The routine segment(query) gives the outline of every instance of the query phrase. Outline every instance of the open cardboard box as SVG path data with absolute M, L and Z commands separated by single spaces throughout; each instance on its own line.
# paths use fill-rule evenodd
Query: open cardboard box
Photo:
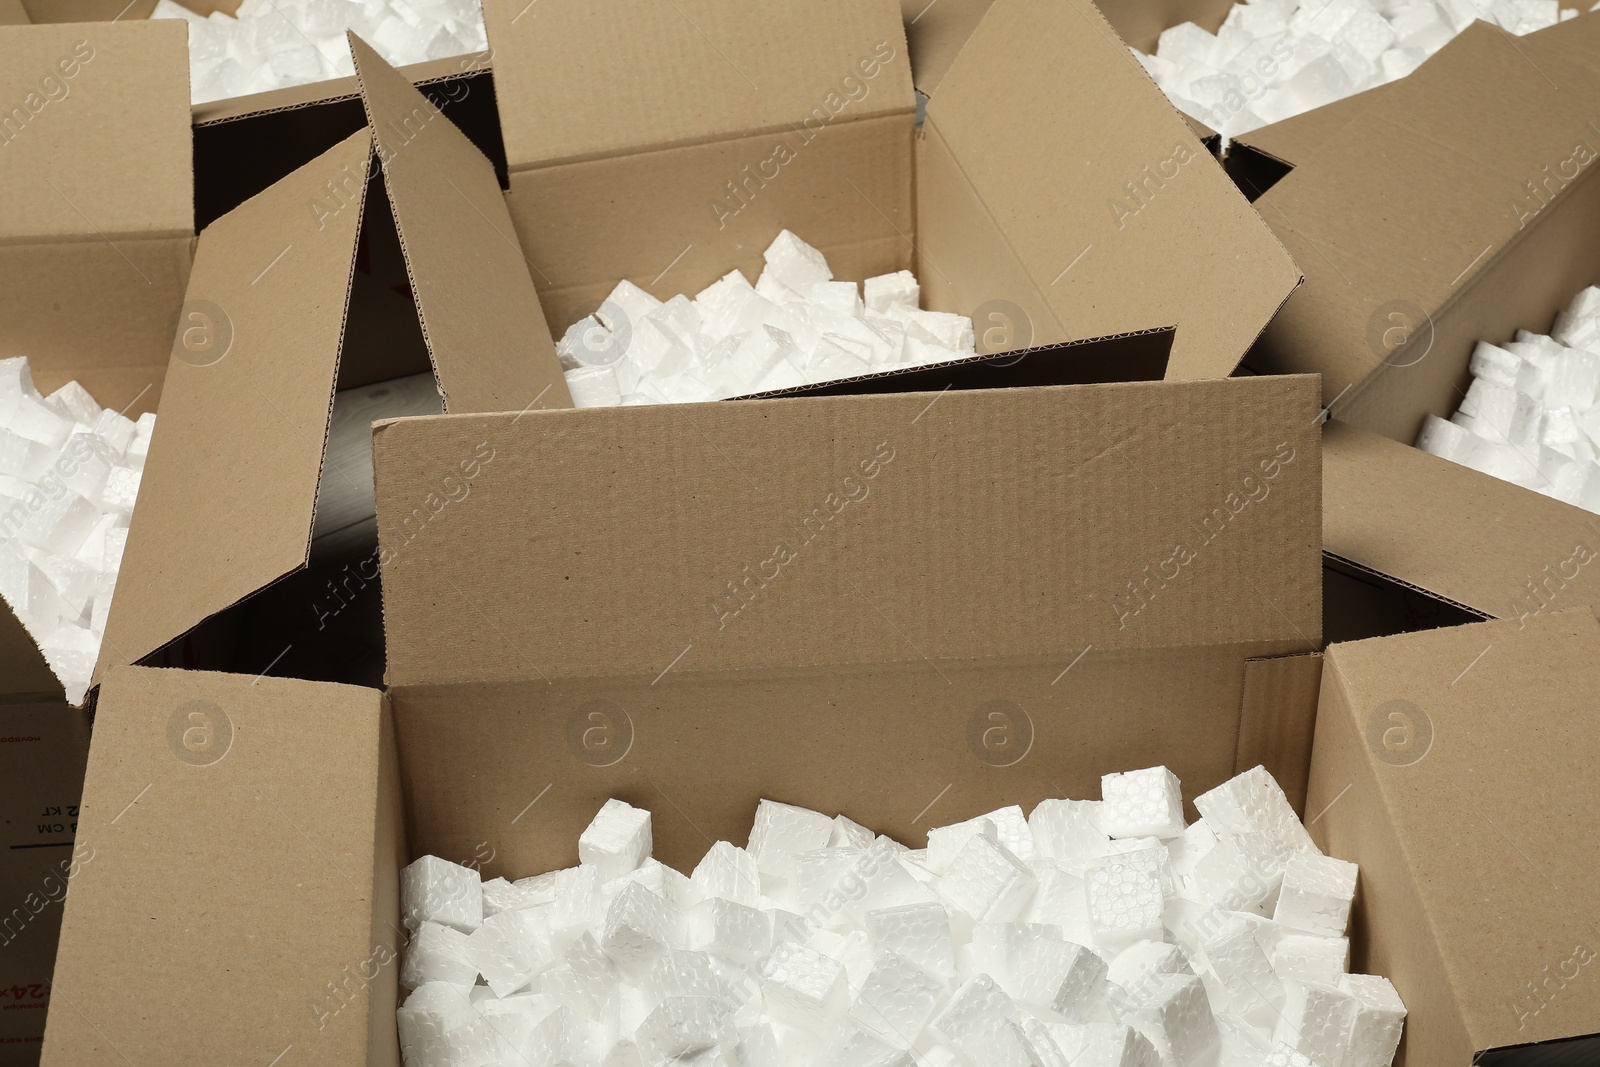
M 391 690 L 179 670 L 113 668 L 102 685 L 80 837 L 96 855 L 71 884 L 44 1063 L 270 1061 L 292 1046 L 297 1063 L 396 1063 L 397 868 L 428 852 L 515 877 L 575 862 L 577 834 L 607 796 L 650 808 L 658 857 L 687 870 L 716 837 L 743 842 L 761 795 L 840 812 L 916 844 L 929 827 L 1053 795 L 1094 796 L 1101 773 L 1164 761 L 1183 777 L 1187 797 L 1261 761 L 1302 796 L 1320 671 L 1317 383 L 1307 377 L 961 391 L 405 419 L 375 431 Z M 186 1025 L 198 990 L 211 1006 L 205 1026 Z M 437 511 L 429 501 L 452 482 L 466 486 Z
M 1247 362 L 1270 371 L 1319 371 L 1332 418 L 1326 434 L 1325 550 L 1348 566 L 1384 575 L 1486 617 L 1522 617 L 1600 601 L 1600 575 L 1587 565 L 1600 547 L 1600 517 L 1411 448 L 1426 413 L 1449 417 L 1465 393 L 1471 349 L 1480 340 L 1503 344 L 1520 328 L 1547 333 L 1555 315 L 1583 287 L 1600 281 L 1600 259 L 1591 236 L 1600 231 L 1600 182 L 1590 162 L 1600 145 L 1586 101 L 1600 91 L 1600 22 L 1582 17 L 1520 39 L 1478 22 L 1404 80 L 1245 136 L 1229 155 L 1229 164 L 1306 271 L 1308 280 L 1268 329 Z
M 322 480 L 349 476 L 324 466 L 325 441 L 335 389 L 431 370 L 447 411 L 526 410 L 536 405 L 566 406 L 571 402 L 490 162 L 416 89 L 361 41 L 351 38 L 370 124 L 206 228 L 199 239 L 186 301 L 221 323 L 220 335 L 196 351 L 176 346 L 96 676 L 110 663 L 141 661 L 308 565 L 313 518 Z M 390 286 L 393 277 L 408 288 L 416 310 L 403 319 Z M 390 264 L 357 271 L 358 249 Z
M 657 6 L 491 0 L 484 5 L 509 172 L 508 201 L 554 334 L 590 312 L 624 277 L 659 296 L 694 293 L 734 267 L 754 278 L 765 247 L 785 227 L 820 249 L 842 279 L 915 269 L 928 307 L 973 316 L 986 353 L 1175 325 L 1169 378 L 1225 377 L 1297 283 L 1298 271 L 1206 154 L 1203 146 L 1086 1 L 1001 0 L 982 22 L 928 107 L 920 133 L 901 13 L 894 0 L 809 0 L 761 11 L 704 0 Z M 1137 212 L 1108 210 L 1126 182 L 1153 190 Z M 606 42 L 603 47 L 572 48 L 575 40 Z
M 1483 623 L 1329 647 L 1323 677 L 1307 808 L 1318 845 L 1362 866 L 1352 929 L 1353 967 L 1391 977 L 1409 1009 L 1397 1067 L 1491 1067 L 1588 1065 L 1600 1061 L 1600 986 L 1591 970 L 1600 964 L 1600 888 L 1592 875 L 1600 798 L 1593 786 L 1600 749 L 1600 626 L 1591 608 L 1578 608 L 1529 620 Z

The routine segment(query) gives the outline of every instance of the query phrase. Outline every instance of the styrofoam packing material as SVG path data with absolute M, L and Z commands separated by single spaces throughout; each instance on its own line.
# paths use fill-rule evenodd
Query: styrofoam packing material
M 1448 421 L 1431 414 L 1426 415 L 1415 446 L 1432 454 L 1595 513 L 1600 513 L 1600 288 L 1592 286 L 1580 292 L 1566 310 L 1558 314 L 1549 336 L 1518 330 L 1515 341 L 1499 346 L 1481 341 L 1474 350 L 1468 367 L 1473 378 L 1459 407 Z
M 26 356 L 0 360 L 0 596 L 27 629 L 74 704 L 84 698 L 98 654 L 155 421 L 153 413 L 133 421 L 114 411 L 102 410 L 77 382 L 69 382 L 46 398 L 34 387 Z
M 478 0 L 243 0 L 234 18 L 218 11 L 204 17 L 171 0 L 159 0 L 151 18 L 180 18 L 189 24 L 190 81 L 193 104 L 354 75 L 345 34 L 352 29 L 392 64 L 397 66 L 485 51 L 488 43 Z
M 1179 782 L 1164 766 L 1104 777 L 1100 801 L 1041 801 L 1027 818 L 1017 806 L 930 830 L 928 850 L 910 850 L 843 817 L 762 799 L 746 847 L 718 841 L 688 878 L 650 859 L 650 813 L 610 799 L 578 839 L 579 866 L 511 882 L 426 856 L 402 872 L 402 915 L 412 940 L 402 959 L 399 1028 L 406 1067 L 562 1062 L 585 1067 L 676 1063 L 835 1067 L 858 1064 L 934 1067 L 1306 1067 L 1386 1067 L 1396 1053 L 1406 1009 L 1387 978 L 1348 974 L 1348 913 L 1356 888 L 1356 865 L 1321 855 L 1271 775 L 1259 766 L 1196 798 L 1203 819 L 1186 826 Z
M 1407 75 L 1473 21 L 1481 18 L 1515 34 L 1526 34 L 1575 16 L 1577 11 L 1560 11 L 1557 0 L 1258 0 L 1233 5 L 1216 35 L 1189 21 L 1162 31 L 1154 54 L 1134 53 L 1176 107 L 1227 137 L 1235 137 L 1265 125 L 1284 120 Z
M 823 254 L 784 229 L 764 253 L 765 267 L 754 286 L 736 269 L 691 298 L 681 294 L 663 302 L 624 279 L 597 310 L 569 327 L 556 347 L 576 407 L 590 407 L 711 401 L 975 356 L 973 323 L 965 316 L 919 309 L 920 285 L 907 270 L 866 280 L 863 294 L 853 282 L 835 280 Z

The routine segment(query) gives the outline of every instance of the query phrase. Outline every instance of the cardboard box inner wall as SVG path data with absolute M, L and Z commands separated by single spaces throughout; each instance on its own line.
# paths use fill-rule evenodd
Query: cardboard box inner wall
M 1595 1035 L 1600 1028 L 1600 986 L 1592 972 L 1600 949 L 1600 891 L 1592 876 L 1599 805 L 1592 781 L 1599 750 L 1600 626 L 1589 608 L 1519 622 L 1508 620 L 1334 646 L 1327 653 L 1307 809 L 1321 814 L 1311 829 L 1324 850 L 1360 863 L 1363 880 L 1352 923 L 1352 968 L 1390 976 L 1409 1009 L 1399 1067 L 1464 1067 L 1468 1064 L 1588 1064 L 1600 1057 L 1600 1035 L 1551 1047 L 1519 1047 Z
M 611 794 L 661 811 L 655 835 L 663 861 L 691 864 L 713 837 L 741 835 L 759 794 L 846 811 L 906 840 L 955 815 L 1062 793 L 1092 795 L 1099 774 L 1120 760 L 1167 760 L 1195 792 L 1259 761 L 1256 715 L 1284 723 L 1287 740 L 1269 762 L 1294 796 L 1309 742 L 1307 705 L 1252 707 L 1267 687 L 1292 679 L 1249 661 L 1289 656 L 1313 673 L 1320 632 L 1319 480 L 1313 380 L 1254 378 L 1183 387 L 1160 383 L 815 399 L 392 421 L 374 431 L 391 689 L 403 752 L 433 755 L 405 765 L 414 849 L 451 856 L 519 813 L 546 783 L 567 782 L 497 838 L 501 871 L 563 866 L 594 806 Z M 1035 735 L 1033 756 L 1006 768 L 984 765 L 966 737 L 988 707 Z M 631 758 L 611 768 L 573 739 L 631 736 Z M 468 461 L 480 468 L 467 493 L 434 510 Z M 914 817 L 951 782 L 930 822 Z M 592 487 L 573 508 L 573 486 Z
M 735 266 L 754 279 L 762 251 L 783 227 L 822 249 L 839 277 L 854 280 L 902 268 L 917 271 L 927 307 L 974 316 L 982 335 L 995 320 L 1021 324 L 986 352 L 1176 325 L 1169 378 L 1224 377 L 1298 280 L 1298 271 L 1207 156 L 1204 146 L 1121 47 L 1087 0 L 1065 6 L 1033 0 L 1002 0 L 968 50 L 967 72 L 932 100 L 920 139 L 903 25 L 893 0 L 810 0 L 761 17 L 709 1 L 621 10 L 564 2 L 527 9 L 509 0 L 485 5 L 509 169 L 509 203 L 554 333 L 588 313 L 625 277 L 659 296 L 696 292 Z M 572 50 L 561 42 L 600 34 L 606 48 Z
M 113 604 L 98 676 L 109 663 L 139 661 L 194 630 L 230 609 L 307 565 L 320 480 L 344 476 L 322 462 L 334 389 L 432 369 L 447 411 L 512 410 L 571 403 L 490 163 L 409 82 L 362 43 L 351 39 L 372 124 L 209 226 L 199 241 L 188 299 L 230 325 L 228 343 L 199 353 L 175 352 L 162 412 L 173 417 L 158 425 L 123 564 L 124 589 Z M 217 640 L 264 656 L 249 668 L 260 672 L 301 644 L 304 657 L 326 642 L 310 597 L 284 643 L 265 651 L 230 633 Z M 381 173 L 383 195 L 367 203 L 368 187 Z M 415 304 L 391 291 L 398 285 L 409 289 Z
M 102 688 L 80 840 L 96 849 L 69 896 L 55 988 L 80 1011 L 51 1012 L 44 1064 L 88 1063 L 116 1048 L 135 1062 L 269 1061 L 291 1045 L 303 1062 L 396 1064 L 397 869 L 411 856 L 430 851 L 496 873 L 521 875 L 574 862 L 577 834 L 606 796 L 651 808 L 659 857 L 687 869 L 717 836 L 744 842 L 759 796 L 818 805 L 920 844 L 928 827 L 1049 795 L 1093 795 L 1099 773 L 1164 759 L 1184 776 L 1189 794 L 1262 761 L 1302 792 L 1318 678 L 1318 469 L 1314 380 L 1260 379 L 975 391 L 398 420 L 377 431 L 386 613 L 395 641 L 391 695 L 323 683 L 147 668 L 112 668 Z M 154 988 L 208 989 L 217 1024 L 186 1027 L 187 997 L 132 1001 L 123 994 L 133 968 Z M 1181 542 L 1193 551 L 1170 580 L 1154 575 Z M 778 541 L 795 549 L 772 579 L 767 559 Z M 193 834 L 195 810 L 228 832 Z M 579 481 L 596 487 L 580 511 L 569 491 Z M 666 460 L 671 484 L 648 475 Z

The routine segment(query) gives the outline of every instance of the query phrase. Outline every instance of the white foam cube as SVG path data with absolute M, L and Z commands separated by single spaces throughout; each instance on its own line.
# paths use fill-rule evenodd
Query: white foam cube
M 777 872 L 783 869 L 783 858 L 826 847 L 833 830 L 832 818 L 808 809 L 764 799 L 759 802 L 747 847 L 763 872 Z
M 820 1034 L 846 1010 L 849 995 L 843 966 L 826 955 L 791 941 L 778 943 L 761 970 L 765 1000 L 773 1017 L 789 1025 Z
M 1088 871 L 1086 881 L 1090 923 L 1098 947 L 1113 950 L 1120 949 L 1137 940 L 1159 940 L 1161 936 L 1164 898 L 1158 878 L 1148 871 L 1129 864 L 1111 863 Z
M 1020 807 L 1013 805 L 961 822 L 931 829 L 928 834 L 927 867 L 937 873 L 942 873 L 975 835 L 988 831 L 991 837 L 1025 863 L 1033 858 L 1036 848 L 1032 830 Z
M 1023 918 L 1027 923 L 1048 924 L 1059 927 L 1066 939 L 1083 944 L 1092 943 L 1093 931 L 1089 921 L 1086 885 L 1083 876 L 1048 861 L 1036 865 L 1037 886 L 1028 909 Z
M 447 925 L 469 934 L 483 922 L 482 880 L 478 871 L 432 856 L 425 856 L 408 865 L 401 873 L 401 912 L 403 921 L 408 930 L 415 931 L 426 921 Z
M 793 293 L 802 294 L 812 285 L 833 280 L 833 275 L 823 254 L 785 228 L 763 253 L 766 266 L 762 276 L 772 278 Z
M 1274 914 L 1275 921 L 1289 929 L 1330 937 L 1340 937 L 1345 933 L 1356 887 L 1358 869 L 1355 863 L 1309 853 L 1296 853 L 1289 856 L 1285 865 L 1281 889 Z
M 514 910 L 500 912 L 488 917 L 466 940 L 466 959 L 477 973 L 481 973 L 496 996 L 505 997 L 525 985 L 533 975 L 556 962 L 547 917 L 541 910 Z
M 1369 975 L 1343 975 L 1339 980 L 1338 988 L 1356 1002 L 1355 1013 L 1349 1028 L 1345 1067 L 1389 1067 L 1401 1038 L 1406 1009 L 1394 987 L 1386 977 Z
M 623 969 L 637 971 L 646 967 L 669 948 L 674 932 L 674 917 L 668 900 L 635 882 L 624 887 L 607 909 L 601 945 L 607 955 Z
M 1348 970 L 1349 954 L 1349 940 L 1343 937 L 1328 937 L 1284 932 L 1274 944 L 1272 958 L 1274 968 L 1284 980 L 1312 984 L 1336 985 L 1340 977 Z
M 1108 1017 L 1110 1007 L 1107 965 L 1092 950 L 1082 945 L 1044 936 L 1033 936 L 1014 946 L 1008 964 L 1009 976 L 1005 989 L 1019 1002 L 1043 1007 L 1071 1023 L 1086 1023 Z
M 1258 832 L 1270 835 L 1290 851 L 1318 851 L 1280 786 L 1265 768 L 1259 765 L 1195 798 L 1196 807 L 1219 836 Z
M 1313 1059 L 1315 1063 L 1343 1064 L 1348 1047 L 1351 1027 L 1357 1015 L 1358 1003 L 1354 997 L 1335 988 L 1288 981 L 1285 985 L 1285 1002 L 1273 1034 L 1276 1041 Z
M 1030 867 L 984 832 L 970 839 L 940 878 L 937 887 L 938 893 L 949 905 L 974 922 L 1003 922 L 1016 918 L 1027 905 L 1037 883 Z
M 916 278 L 911 272 L 902 270 L 891 274 L 868 278 L 864 284 L 865 305 L 868 310 L 881 314 L 887 313 L 892 306 L 916 310 L 920 305 L 920 286 Z
M 931 1029 L 950 1044 L 979 1063 L 994 1062 L 996 1050 L 993 1043 L 1001 1024 L 1014 1018 L 1017 1013 L 1017 1006 L 990 976 L 979 974 L 966 981 L 954 994 L 950 1003 L 930 1024 Z
M 909 1042 L 919 1034 L 929 1021 L 945 993 L 945 982 L 893 951 L 879 950 L 873 962 L 873 966 L 851 1008 L 852 1017 L 879 1035 Z
M 1100 813 L 1101 803 L 1096 801 L 1046 800 L 1039 803 L 1030 815 L 1028 822 L 1040 856 L 1063 861 L 1095 859 L 1109 852 L 1109 839 L 1101 828 Z
M 595 865 L 603 879 L 616 878 L 635 870 L 649 857 L 652 849 L 651 818 L 649 810 L 635 808 L 620 800 L 608 799 L 579 837 L 578 847 L 580 862 Z
M 925 971 L 944 979 L 954 976 L 955 966 L 952 933 L 948 912 L 941 904 L 923 903 L 869 911 L 866 916 L 865 926 L 875 945 L 909 960 Z
M 1167 840 L 1179 836 L 1184 828 L 1181 788 L 1178 778 L 1164 766 L 1106 775 L 1102 779 L 1101 829 L 1111 838 L 1120 838 L 1153 836 Z
M 428 982 L 443 982 L 468 992 L 476 982 L 479 972 L 467 959 L 467 935 L 452 927 L 425 921 L 418 928 L 407 945 L 400 973 L 400 984 L 409 989 L 416 989 Z
M 1226 990 L 1233 1011 L 1251 1025 L 1271 1030 L 1283 1001 L 1283 984 L 1257 938 L 1255 925 L 1243 916 L 1232 915 L 1224 918 L 1221 928 L 1203 941 L 1204 956 Z
M 712 846 L 693 871 L 691 879 L 695 887 L 703 896 L 720 898 L 753 907 L 759 903 L 761 892 L 760 875 L 755 859 L 748 851 L 725 841 L 719 841 Z
M 833 831 L 828 843 L 832 847 L 847 847 L 863 851 L 873 846 L 878 840 L 877 836 L 868 828 L 840 814 L 835 817 Z
M 397 1026 L 402 1055 L 406 1064 L 443 1065 L 491 1063 L 495 1052 L 494 1034 L 471 1005 L 465 992 L 450 983 L 432 982 L 423 985 L 412 992 L 397 1011 Z

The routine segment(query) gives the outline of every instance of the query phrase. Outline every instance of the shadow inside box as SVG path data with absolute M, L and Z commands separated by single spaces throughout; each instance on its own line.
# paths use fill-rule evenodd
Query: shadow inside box
M 1481 1052 L 1473 1061 L 1474 1067 L 1591 1067 L 1600 1062 L 1600 1034 L 1532 1045 L 1503 1048 Z
M 330 553 L 312 552 L 309 565 L 213 617 L 143 660 L 146 665 L 333 682 L 381 689 L 386 665 L 381 591 L 376 544 Z
M 1486 616 L 1325 553 L 1323 567 L 1323 632 L 1325 645 L 1461 625 L 1484 621 Z

